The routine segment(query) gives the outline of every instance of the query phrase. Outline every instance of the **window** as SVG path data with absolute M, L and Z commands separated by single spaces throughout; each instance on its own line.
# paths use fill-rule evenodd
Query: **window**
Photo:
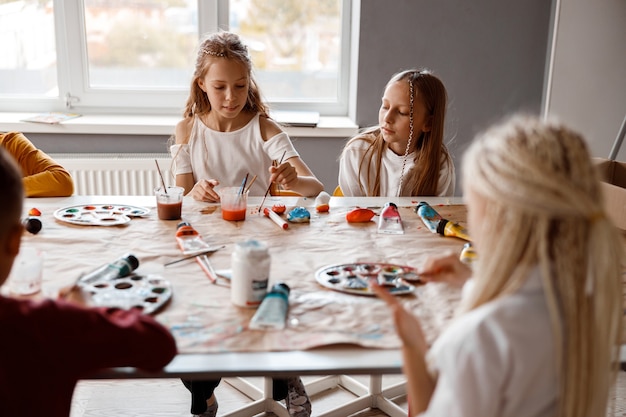
M 350 0 L 28 0 L 0 0 L 0 111 L 77 111 L 85 114 L 103 112 L 179 114 L 187 98 L 198 41 L 202 34 L 224 28 L 239 34 L 248 46 L 254 63 L 254 72 L 263 94 L 276 110 L 316 110 L 325 115 L 346 115 L 348 110 L 348 84 L 350 49 Z

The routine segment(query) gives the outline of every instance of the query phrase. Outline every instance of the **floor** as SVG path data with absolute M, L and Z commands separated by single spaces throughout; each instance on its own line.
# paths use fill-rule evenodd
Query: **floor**
M 134 416 L 175 417 L 189 417 L 189 395 L 180 381 L 175 379 L 147 379 L 143 380 L 110 380 L 80 381 L 76 389 L 70 417 L 129 417 Z M 340 387 L 336 387 L 312 396 L 313 416 L 323 413 L 356 398 L 352 393 Z M 216 392 L 220 407 L 218 415 L 237 409 L 250 400 L 222 380 Z M 616 402 L 606 416 L 619 417 L 626 417 L 626 372 L 619 373 L 616 391 Z M 370 409 L 350 415 L 353 417 L 382 417 L 388 415 L 377 409 Z M 383 377 L 383 388 L 401 382 L 404 377 L 397 375 Z M 406 410 L 407 406 L 405 395 L 393 399 L 394 403 Z M 367 376 L 355 376 L 355 380 L 366 385 L 370 382 Z M 248 378 L 255 386 L 262 387 L 263 378 Z M 318 377 L 303 377 L 305 385 L 319 378 Z M 258 416 L 273 417 L 274 413 L 263 413 Z

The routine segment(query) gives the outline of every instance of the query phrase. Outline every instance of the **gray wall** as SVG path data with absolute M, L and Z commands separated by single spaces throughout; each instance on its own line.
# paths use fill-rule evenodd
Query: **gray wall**
M 562 0 L 560 9 L 557 14 L 558 26 L 557 41 L 554 49 L 553 82 L 548 85 L 546 114 L 557 117 L 584 134 L 595 156 L 607 158 L 626 114 L 626 0 L 599 0 L 591 2 L 584 0 Z M 623 144 L 616 159 L 626 162 L 626 144 Z
M 392 1 L 362 0 L 362 7 L 357 110 L 357 122 L 360 126 L 377 123 L 378 107 L 383 88 L 392 74 L 401 70 L 416 67 L 428 67 L 441 78 L 447 88 L 449 99 L 446 129 L 446 138 L 459 174 L 460 156 L 476 133 L 511 112 L 521 111 L 539 114 L 541 109 L 543 85 L 551 12 L 551 2 L 543 0 L 511 1 L 493 0 L 467 1 L 434 1 L 396 0 Z M 457 196 L 461 183 L 457 180 Z
M 382 91 L 390 76 L 399 70 L 416 67 L 428 67 L 442 79 L 448 90 L 449 102 L 446 137 L 458 168 L 461 154 L 475 133 L 510 112 L 523 111 L 539 114 L 541 107 L 545 65 L 550 28 L 551 2 L 544 0 L 527 0 L 522 2 L 495 0 L 450 0 L 438 1 L 416 0 L 361 0 L 361 11 L 356 112 L 356 123 L 362 127 L 376 124 Z M 104 136 L 95 141 L 93 137 L 53 137 L 31 134 L 33 141 L 48 152 L 164 152 L 167 138 L 142 136 L 120 138 Z M 346 138 L 294 138 L 295 144 L 306 162 L 324 183 L 328 192 L 332 191 L 337 183 L 337 158 Z M 457 186 L 457 196 L 462 193 Z

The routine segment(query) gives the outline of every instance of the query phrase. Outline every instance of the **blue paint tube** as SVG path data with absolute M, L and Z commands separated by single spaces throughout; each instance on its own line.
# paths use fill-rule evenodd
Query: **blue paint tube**
M 127 276 L 139 266 L 139 261 L 133 254 L 127 254 L 117 259 L 111 263 L 103 265 L 100 267 L 80 277 L 77 283 L 90 284 L 101 281 L 108 281 Z
M 419 215 L 423 222 L 430 231 L 443 236 L 452 237 L 456 237 L 467 241 L 471 241 L 465 228 L 459 225 L 441 217 L 441 215 L 437 212 L 426 202 L 421 202 L 415 207 L 415 212 Z
M 421 202 L 416 206 L 415 211 L 420 217 L 422 221 L 429 230 L 433 233 L 437 233 L 437 227 L 439 223 L 443 219 L 427 202 Z
M 250 321 L 249 328 L 259 330 L 277 330 L 284 329 L 286 325 L 286 320 L 289 306 L 288 299 L 290 289 L 286 284 L 281 282 L 272 286 L 271 290 L 267 293 L 256 312 Z

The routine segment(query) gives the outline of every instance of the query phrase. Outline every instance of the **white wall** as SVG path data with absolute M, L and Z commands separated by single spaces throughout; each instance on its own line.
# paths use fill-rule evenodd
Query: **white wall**
M 594 156 L 607 157 L 610 151 L 626 113 L 626 0 L 556 0 L 555 47 L 553 51 L 552 82 L 547 85 L 544 107 L 544 114 L 555 116 L 584 134 L 588 141 Z M 619 153 L 617 159 L 626 162 L 626 143 Z

